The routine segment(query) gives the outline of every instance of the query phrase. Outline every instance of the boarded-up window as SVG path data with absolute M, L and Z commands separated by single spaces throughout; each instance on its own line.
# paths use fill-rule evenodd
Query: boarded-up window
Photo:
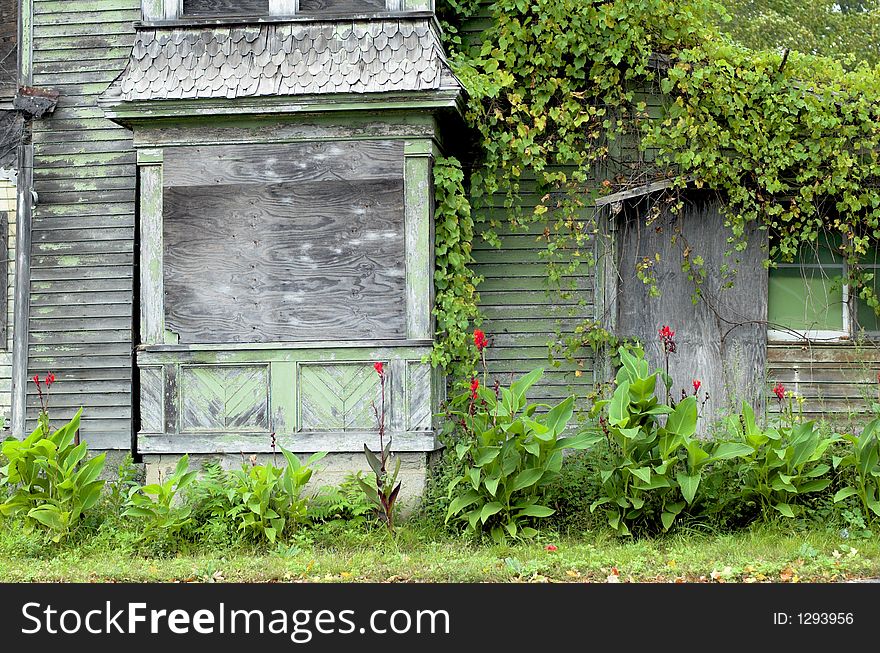
M 386 4 L 385 0 L 300 0 L 300 13 L 313 15 L 322 14 L 341 14 L 364 13 L 382 11 L 386 11 Z
M 181 343 L 340 341 L 359 339 L 402 339 L 405 335 L 405 293 L 403 145 L 397 141 L 211 146 L 168 149 L 164 161 L 164 273 L 166 328 L 178 334 Z
M 183 0 L 183 15 L 188 16 L 216 17 L 229 16 L 263 16 L 269 14 L 269 0 Z

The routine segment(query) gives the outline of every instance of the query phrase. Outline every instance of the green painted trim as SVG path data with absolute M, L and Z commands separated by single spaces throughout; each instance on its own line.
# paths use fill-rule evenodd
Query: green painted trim
M 433 282 L 432 194 L 432 159 L 428 153 L 405 156 L 405 218 L 407 338 L 430 340 L 433 335 L 432 313 L 434 289 Z M 428 140 L 421 143 L 424 152 L 430 152 L 433 142 Z M 414 142 L 410 147 L 417 147 Z
M 129 102 L 121 102 L 104 97 L 97 102 L 104 110 L 105 117 L 127 126 L 134 126 L 145 121 L 154 121 L 160 118 L 178 118 L 186 116 L 248 115 L 293 114 L 326 112 L 407 110 L 428 111 L 447 109 L 459 110 L 461 90 L 441 90 L 435 91 L 420 91 L 401 93 L 376 93 L 369 96 L 351 94 L 299 96 L 264 96 L 228 99 L 224 98 L 210 98 L 179 100 L 160 100 Z
M 133 134 L 135 148 L 148 148 L 215 144 L 219 142 L 241 144 L 363 140 L 414 139 L 436 137 L 436 124 L 431 114 L 396 111 L 382 113 L 358 112 L 259 117 L 255 116 L 200 116 L 176 119 L 160 119 L 148 124 L 139 124 Z
M 297 375 L 297 364 L 293 362 L 271 362 L 270 367 L 270 416 L 272 427 L 277 433 L 292 433 L 297 431 L 299 427 L 299 417 L 298 412 L 299 400 L 298 393 L 300 384 L 296 383 Z
M 164 151 L 160 148 L 142 148 L 137 150 L 137 165 L 162 164 L 164 159 Z
M 18 37 L 18 78 L 20 86 L 32 86 L 33 82 L 33 0 L 19 0 Z
M 164 314 L 163 244 L 163 206 L 162 165 L 152 163 L 148 165 L 138 165 L 138 172 L 140 183 L 139 211 L 140 215 L 140 316 L 141 340 L 145 345 L 165 343 Z
M 188 350 L 167 346 L 163 347 L 139 348 L 137 358 L 139 366 L 175 363 L 230 364 L 242 364 L 272 362 L 364 362 L 387 361 L 398 359 L 420 360 L 431 351 L 431 346 L 384 346 L 378 345 L 373 347 L 359 347 L 311 349 L 307 348 L 289 349 L 197 350 Z

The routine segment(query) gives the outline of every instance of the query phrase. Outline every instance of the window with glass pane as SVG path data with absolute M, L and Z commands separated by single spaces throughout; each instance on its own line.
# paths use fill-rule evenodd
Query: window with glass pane
M 845 313 L 846 307 L 843 281 L 845 274 L 845 263 L 833 241 L 824 241 L 804 248 L 791 263 L 778 263 L 776 268 L 769 270 L 768 318 L 771 329 L 791 329 L 799 331 L 827 331 L 842 332 L 846 329 Z
M 868 305 L 867 300 L 859 297 L 855 299 L 856 305 L 856 312 L 857 330 L 863 330 L 868 333 L 875 334 L 880 333 L 880 319 L 873 308 Z M 875 275 L 869 283 L 869 287 L 873 288 L 875 295 L 880 294 L 880 260 L 880 249 L 874 244 L 867 255 L 863 260 L 862 266 L 865 272 Z

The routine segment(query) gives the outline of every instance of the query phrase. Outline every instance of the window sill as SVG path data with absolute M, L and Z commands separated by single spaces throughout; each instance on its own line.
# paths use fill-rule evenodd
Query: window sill
M 880 333 L 874 332 L 869 332 L 855 336 L 844 332 L 830 331 L 808 331 L 796 333 L 785 331 L 778 331 L 768 330 L 768 345 L 783 345 L 804 344 L 824 346 L 853 346 L 863 341 L 870 343 L 880 343 Z

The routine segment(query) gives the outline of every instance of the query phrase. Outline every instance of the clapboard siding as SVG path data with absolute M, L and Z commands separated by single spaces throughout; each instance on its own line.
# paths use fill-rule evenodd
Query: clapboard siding
M 54 114 L 33 124 L 34 186 L 39 198 L 34 209 L 31 260 L 31 296 L 28 376 L 54 371 L 59 379 L 52 393 L 52 418 L 66 419 L 80 406 L 84 407 L 82 435 L 105 447 L 126 449 L 130 447 L 131 431 L 132 306 L 135 197 L 135 161 L 130 132 L 107 120 L 95 101 L 125 66 L 134 35 L 133 21 L 141 19 L 139 0 L 88 0 L 81 2 L 34 0 L 33 35 L 33 84 L 55 88 L 61 93 Z M 39 403 L 30 383 L 27 400 L 29 418 L 34 419 Z
M 487 351 L 487 362 L 491 376 L 505 384 L 537 367 L 546 368 L 543 380 L 529 393 L 532 400 L 547 402 L 559 401 L 573 393 L 581 397 L 589 392 L 595 382 L 592 356 L 587 356 L 577 361 L 560 363 L 557 368 L 548 361 L 549 346 L 558 338 L 573 334 L 576 327 L 584 321 L 593 319 L 595 314 L 593 299 L 593 271 L 586 265 L 581 267 L 577 276 L 566 277 L 565 281 L 574 289 L 571 296 L 564 298 L 549 289 L 546 262 L 542 257 L 547 242 L 536 237 L 543 231 L 543 223 L 526 230 L 501 236 L 503 244 L 501 249 L 490 247 L 478 240 L 474 252 L 476 273 L 485 278 L 479 287 L 482 311 L 486 319 L 482 327 L 491 339 L 491 346 Z
M 866 407 L 875 402 L 880 402 L 880 345 L 867 343 L 859 344 L 833 344 L 771 343 L 768 347 L 768 368 L 767 403 L 771 412 L 778 413 L 781 407 L 770 389 L 777 383 L 782 383 L 786 389 L 793 391 L 805 398 L 802 409 L 806 415 L 812 418 L 823 418 L 841 427 L 858 424 L 866 419 Z
M 10 419 L 12 380 L 12 363 L 15 265 L 16 253 L 16 185 L 10 181 L 0 180 L 0 211 L 6 216 L 2 223 L 6 228 L 5 258 L 4 265 L 6 272 L 6 279 L 1 281 L 6 282 L 5 304 L 0 310 L 6 310 L 6 319 L 5 340 L 0 351 L 0 417 L 7 427 Z

